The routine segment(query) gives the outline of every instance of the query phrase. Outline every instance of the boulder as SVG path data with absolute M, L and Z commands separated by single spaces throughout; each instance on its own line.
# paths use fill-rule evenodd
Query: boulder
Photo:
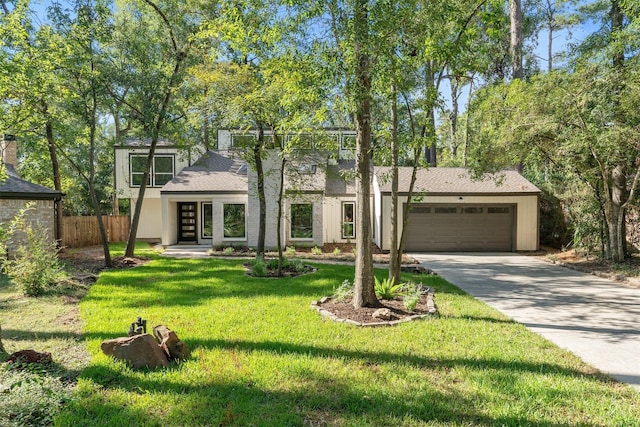
M 380 308 L 372 313 L 372 317 L 378 319 L 387 321 L 392 319 L 392 313 L 390 309 L 386 308 Z
M 181 360 L 186 359 L 190 353 L 188 346 L 178 338 L 176 333 L 164 325 L 159 325 L 154 328 L 154 334 L 157 340 L 160 341 L 160 346 L 166 353 L 170 359 Z
M 105 341 L 101 344 L 101 348 L 104 353 L 117 359 L 126 361 L 133 369 L 166 367 L 170 365 L 166 353 L 150 334 L 142 334 L 129 337 L 123 337 Z
M 30 349 L 18 351 L 10 355 L 6 362 L 12 364 L 12 363 L 35 364 L 37 363 L 40 364 L 52 363 L 52 358 L 50 352 L 43 352 L 41 353 Z

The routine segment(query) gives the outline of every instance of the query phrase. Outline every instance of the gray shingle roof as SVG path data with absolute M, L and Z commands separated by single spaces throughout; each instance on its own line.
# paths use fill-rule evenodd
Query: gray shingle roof
M 52 189 L 36 184 L 32 183 L 21 178 L 14 169 L 13 165 L 5 164 L 5 169 L 8 177 L 3 181 L 0 181 L 0 198 L 12 199 L 37 200 L 54 200 L 62 197 L 62 193 Z
M 161 193 L 173 193 L 196 192 L 204 193 L 211 192 L 246 192 L 248 187 L 247 178 L 247 167 L 246 162 L 232 157 L 228 157 L 212 151 L 208 151 L 192 166 L 185 168 L 180 172 L 169 182 L 162 188 Z
M 513 170 L 506 170 L 493 174 L 488 174 L 478 179 L 473 179 L 470 173 L 464 168 L 445 168 L 438 167 L 426 169 L 418 169 L 414 191 L 432 194 L 510 194 L 518 193 L 527 194 L 538 194 L 540 190 L 517 172 Z M 382 193 L 391 193 L 391 176 L 389 167 L 375 167 L 375 173 Z M 412 171 L 412 167 L 400 167 L 399 172 L 399 192 L 404 193 L 408 192 Z
M 135 148 L 137 147 L 146 148 L 151 146 L 151 138 L 127 138 L 120 144 L 116 144 L 114 148 Z M 160 138 L 157 143 L 157 147 L 173 147 L 176 145 L 169 140 Z

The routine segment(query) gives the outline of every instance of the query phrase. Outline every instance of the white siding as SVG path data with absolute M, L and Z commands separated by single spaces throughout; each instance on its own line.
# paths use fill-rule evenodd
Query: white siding
M 136 238 L 141 239 L 156 240 L 160 241 L 162 237 L 162 211 L 160 198 L 145 198 L 143 202 Z M 131 199 L 131 211 L 133 212 L 135 208 L 136 199 Z

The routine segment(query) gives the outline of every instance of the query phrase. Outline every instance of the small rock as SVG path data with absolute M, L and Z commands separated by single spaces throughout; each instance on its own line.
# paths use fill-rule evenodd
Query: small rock
M 169 366 L 167 355 L 154 338 L 149 334 L 144 334 L 140 335 L 135 335 L 131 337 L 123 337 L 105 341 L 101 344 L 101 348 L 104 353 L 117 359 L 126 361 L 133 369 L 146 368 L 152 368 L 165 367 Z
M 52 358 L 50 352 L 42 352 L 42 353 L 29 349 L 25 350 L 18 351 L 10 355 L 6 362 L 11 364 L 18 362 L 18 363 L 33 364 L 39 363 L 40 364 L 52 363 Z
M 372 313 L 372 317 L 377 319 L 384 320 L 386 321 L 391 320 L 392 316 L 391 310 L 387 308 L 381 308 Z
M 163 325 L 154 326 L 154 335 L 160 342 L 160 346 L 166 353 L 170 359 L 182 360 L 187 358 L 190 354 L 190 350 L 187 345 L 178 338 L 176 333 Z

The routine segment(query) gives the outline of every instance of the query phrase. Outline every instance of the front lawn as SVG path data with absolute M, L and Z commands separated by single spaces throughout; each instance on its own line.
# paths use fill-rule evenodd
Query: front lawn
M 321 319 L 309 306 L 310 302 L 331 293 L 334 286 L 353 275 L 353 267 L 320 265 L 316 274 L 290 279 L 262 279 L 243 276 L 242 260 L 213 260 L 155 259 L 147 265 L 128 270 L 104 272 L 80 305 L 91 363 L 81 376 L 77 394 L 56 419 L 57 425 L 161 425 L 264 426 L 465 425 L 574 425 L 640 425 L 640 395 L 630 388 L 597 374 L 577 359 L 438 278 L 430 278 L 428 285 L 435 287 L 439 317 L 388 328 L 358 328 Z M 167 370 L 136 372 L 100 353 L 101 341 L 123 335 L 138 315 L 146 318 L 151 325 L 165 324 L 193 349 L 192 358 Z

